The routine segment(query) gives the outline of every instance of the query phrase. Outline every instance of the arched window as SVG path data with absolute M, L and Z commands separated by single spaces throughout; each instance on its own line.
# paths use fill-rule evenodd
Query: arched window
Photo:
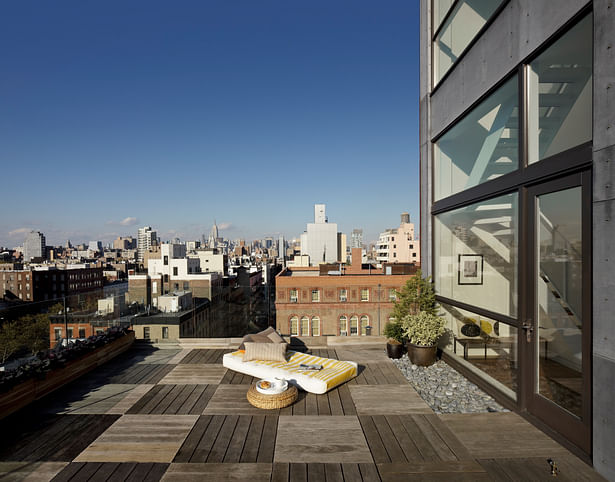
M 350 336 L 354 336 L 358 335 L 358 316 L 354 315 L 350 318 Z
M 339 327 L 340 335 L 345 336 L 343 335 L 348 335 L 348 319 L 346 315 L 341 315 L 339 318 Z
M 313 317 L 311 321 L 311 335 L 314 336 L 320 336 L 320 321 L 319 317 Z
M 367 328 L 369 324 L 369 317 L 366 315 L 362 315 L 360 319 L 361 327 L 361 335 L 367 335 Z
M 290 320 L 290 335 L 293 336 L 297 336 L 299 333 L 299 320 L 297 316 L 293 316 Z
M 301 318 L 300 329 L 300 335 L 303 336 L 309 336 L 309 319 L 306 315 Z

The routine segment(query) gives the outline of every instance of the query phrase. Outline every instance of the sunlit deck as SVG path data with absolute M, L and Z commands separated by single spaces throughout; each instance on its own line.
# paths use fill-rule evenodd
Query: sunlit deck
M 559 480 L 601 480 L 597 473 L 557 443 L 514 413 L 436 415 L 420 398 L 385 354 L 382 346 L 355 346 L 311 350 L 317 355 L 360 362 L 360 376 L 324 395 L 301 394 L 296 404 L 282 410 L 264 411 L 250 406 L 245 395 L 253 378 L 225 370 L 220 361 L 226 349 L 167 349 L 135 348 L 40 402 L 0 423 L 0 480 L 168 480 L 333 481 L 433 479 L 450 480 L 552 480 L 547 458 L 554 459 L 559 469 Z

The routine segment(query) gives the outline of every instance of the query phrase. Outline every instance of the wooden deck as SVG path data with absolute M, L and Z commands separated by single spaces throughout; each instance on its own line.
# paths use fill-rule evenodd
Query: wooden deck
M 189 480 L 310 481 L 361 481 L 434 480 L 553 480 L 547 458 L 554 458 L 559 468 L 558 480 L 602 480 L 589 466 L 514 413 L 436 415 L 421 399 L 379 347 L 355 346 L 312 350 L 316 355 L 358 361 L 361 373 L 353 380 L 321 396 L 301 392 L 298 401 L 285 409 L 266 411 L 250 406 L 245 395 L 254 378 L 226 370 L 221 363 L 224 349 L 134 349 L 0 424 L 0 480 L 104 481 L 109 480 Z

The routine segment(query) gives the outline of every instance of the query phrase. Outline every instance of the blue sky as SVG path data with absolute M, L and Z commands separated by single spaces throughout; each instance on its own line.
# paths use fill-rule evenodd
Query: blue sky
M 401 211 L 410 211 L 413 222 L 418 222 L 418 148 L 419 48 L 418 1 L 406 0 L 378 2 L 354 0 L 294 2 L 282 1 L 72 1 L 4 2 L 0 7 L 0 161 L 4 202 L 0 215 L 0 246 L 14 247 L 22 243 L 25 230 L 42 230 L 51 244 L 99 239 L 107 242 L 120 235 L 136 234 L 137 226 L 152 225 L 162 238 L 195 239 L 208 232 L 215 217 L 224 237 L 255 239 L 268 235 L 298 236 L 313 219 L 313 203 L 326 203 L 330 222 L 337 222 L 341 232 L 363 227 L 365 242 L 376 238 L 379 231 L 398 225 Z

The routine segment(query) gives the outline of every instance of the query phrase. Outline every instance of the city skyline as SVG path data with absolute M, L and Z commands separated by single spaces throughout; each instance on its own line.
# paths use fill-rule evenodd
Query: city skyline
M 363 228 L 366 242 L 377 239 L 379 231 L 397 225 L 398 214 L 406 210 L 418 222 L 418 4 L 393 0 L 384 7 L 365 2 L 317 2 L 295 7 L 281 2 L 204 5 L 194 1 L 171 6 L 162 2 L 86 4 L 80 2 L 5 5 L 0 19 L 4 75 L 0 87 L 0 126 L 4 134 L 0 152 L 0 163 L 13 171 L 16 180 L 3 187 L 6 199 L 20 199 L 0 216 L 0 245 L 11 248 L 21 244 L 29 230 L 43 231 L 50 244 L 96 240 L 108 242 L 119 235 L 135 235 L 139 226 L 152 225 L 163 239 L 198 239 L 217 220 L 222 234 L 229 239 L 284 235 L 288 239 L 301 236 L 315 203 L 327 203 L 332 218 L 344 233 Z

